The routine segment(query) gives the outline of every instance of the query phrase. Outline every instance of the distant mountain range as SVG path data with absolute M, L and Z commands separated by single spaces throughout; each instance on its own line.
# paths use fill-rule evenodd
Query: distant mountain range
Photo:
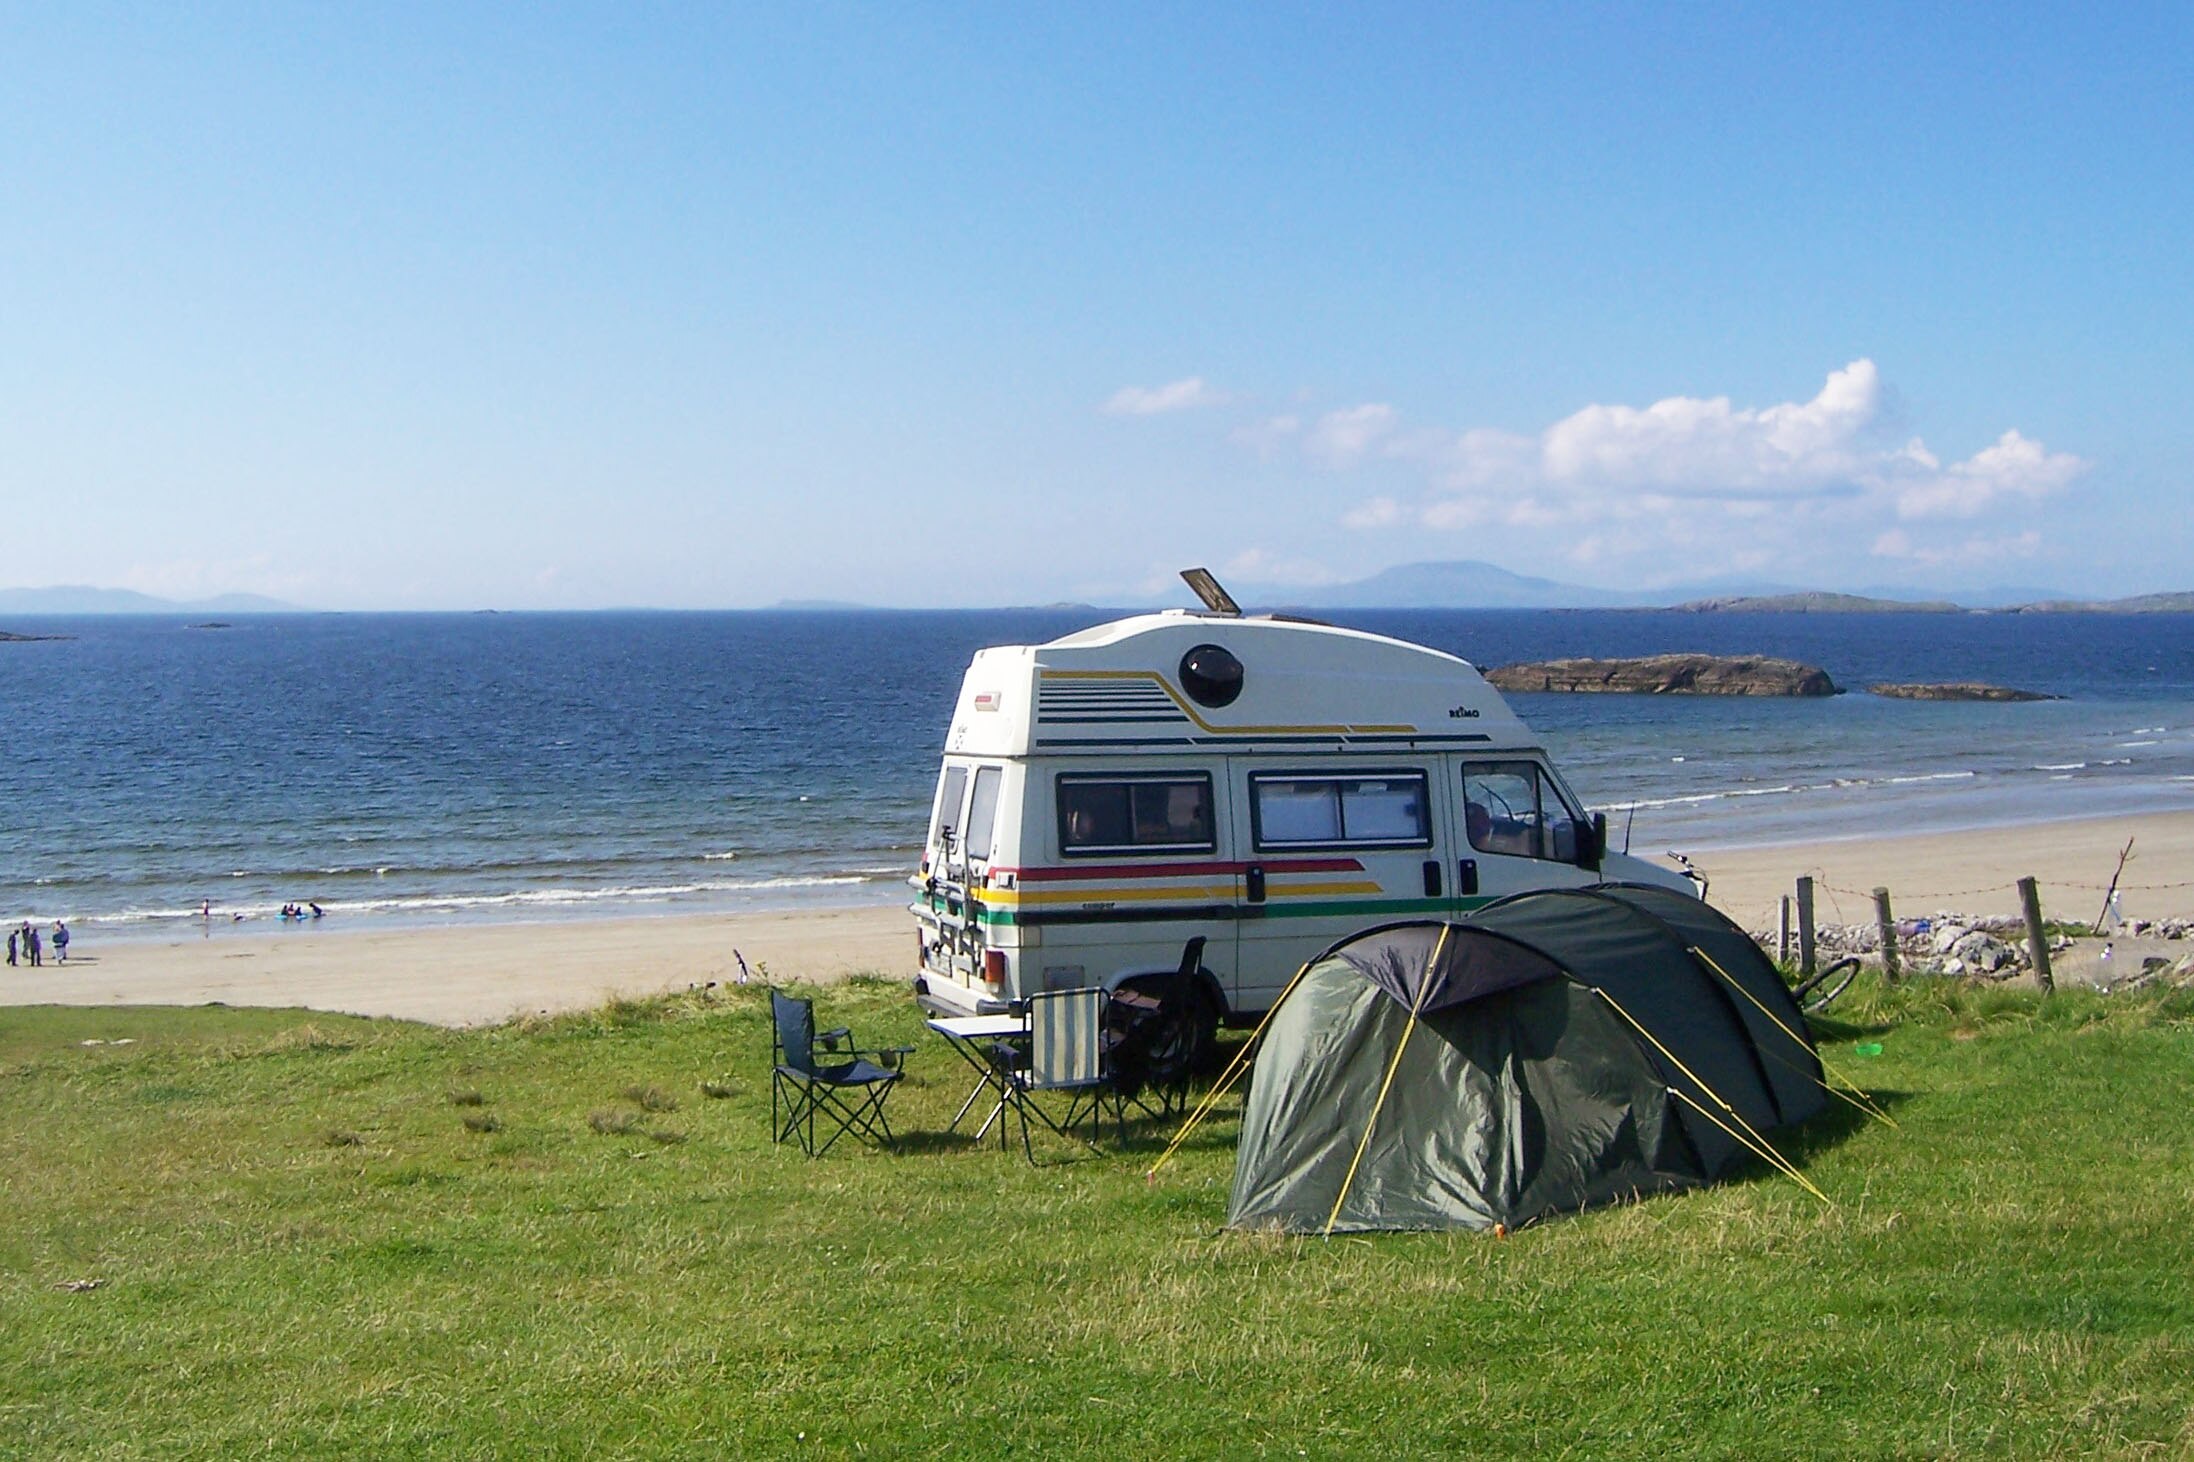
M 1564 608 L 1636 606 L 1651 602 L 1647 597 L 1601 591 L 1523 575 L 1478 560 L 1400 564 L 1363 580 L 1311 589 L 1269 587 L 1247 584 L 1235 591 L 1236 598 L 1306 608 Z
M 1364 579 L 1310 589 L 1250 583 L 1230 587 L 1241 603 L 1287 609 L 1469 608 L 1474 609 L 1665 608 L 1699 612 L 1965 612 L 1973 610 L 2036 612 L 2194 612 L 2194 593 L 2151 594 L 2110 601 L 2084 600 L 2045 589 L 1993 592 L 1966 602 L 1902 597 L 1894 590 L 1848 593 L 1807 590 L 1766 583 L 1726 582 L 1672 588 L 1650 593 L 1615 593 L 1520 574 L 1476 560 L 1403 564 Z
M 1254 610 L 1399 609 L 1543 609 L 1632 608 L 1702 612 L 2088 612 L 2125 613 L 2194 612 L 2194 592 L 2148 594 L 2112 600 L 2087 600 L 2046 589 L 2002 589 L 1959 602 L 1903 597 L 1905 591 L 1869 588 L 1857 593 L 1810 590 L 1766 582 L 1728 580 L 1647 592 L 1606 591 L 1516 573 L 1487 562 L 1461 560 L 1397 565 L 1364 579 L 1310 588 L 1247 581 L 1227 586 L 1239 602 Z M 0 589 L 0 614 L 43 615 L 164 614 L 243 615 L 315 612 L 259 594 L 229 594 L 193 601 L 165 599 L 129 590 L 76 586 Z M 828 599 L 782 600 L 775 609 L 850 611 L 882 607 Z M 1178 591 L 1140 601 L 1143 607 L 1180 603 Z
M 126 614 L 260 614 L 309 612 L 294 604 L 259 595 L 235 593 L 190 602 L 166 599 L 129 590 L 78 586 L 0 589 L 0 612 L 23 614 L 83 615 Z

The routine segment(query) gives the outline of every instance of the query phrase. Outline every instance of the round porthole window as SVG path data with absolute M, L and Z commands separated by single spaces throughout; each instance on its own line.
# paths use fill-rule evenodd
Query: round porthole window
M 1225 648 L 1212 644 L 1203 644 L 1193 648 L 1183 656 L 1179 669 L 1179 679 L 1191 698 L 1204 707 L 1218 708 L 1229 705 L 1237 699 L 1243 687 L 1244 671 L 1241 662 Z

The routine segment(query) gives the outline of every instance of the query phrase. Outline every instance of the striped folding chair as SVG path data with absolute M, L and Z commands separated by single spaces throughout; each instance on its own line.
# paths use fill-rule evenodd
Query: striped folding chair
M 1007 1100 L 1020 1120 L 1025 1154 L 1035 1163 L 1030 1136 L 1030 1115 L 1061 1136 L 1071 1136 L 1073 1127 L 1086 1116 L 1094 1133 L 1100 1132 L 1103 1115 L 1108 1105 L 1124 1138 L 1125 1120 L 1121 1094 L 1113 1079 L 1107 1028 L 1108 992 L 1099 987 L 1037 993 L 1027 998 L 1028 1029 L 1026 1042 L 1001 1074 Z M 1039 1093 L 1067 1092 L 1069 1104 L 1056 1122 L 1037 1100 Z

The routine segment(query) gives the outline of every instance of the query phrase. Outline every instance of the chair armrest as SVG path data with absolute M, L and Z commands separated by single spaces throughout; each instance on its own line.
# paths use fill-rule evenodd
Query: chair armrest
M 850 1028 L 840 1027 L 820 1032 L 815 1037 L 815 1042 L 826 1050 L 835 1053 L 840 1052 L 840 1043 L 844 1042 L 850 1048 L 852 1040 Z
M 891 1070 L 903 1070 L 905 1057 L 913 1053 L 917 1048 L 910 1045 L 897 1045 L 886 1047 L 880 1047 L 857 1053 L 874 1059 L 875 1063 Z

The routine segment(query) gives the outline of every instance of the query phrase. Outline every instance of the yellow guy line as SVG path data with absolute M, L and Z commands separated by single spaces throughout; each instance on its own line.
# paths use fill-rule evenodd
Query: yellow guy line
M 1752 1149 L 1827 1205 L 1834 1207 L 1833 1202 L 1792 1164 L 1773 1149 L 1732 1105 L 1698 1076 L 1603 988 L 1593 987 L 1600 996 L 1673 1064 L 1676 1069 L 1706 1092 L 1759 1146 Z M 1672 1086 L 1694 1106 L 1699 1106 L 1696 1100 Z
M 1221 1099 L 1242 1071 L 1246 1070 L 1249 1057 L 1268 1025 L 1307 973 L 1310 964 L 1306 963 L 1297 971 L 1232 1060 L 1219 1081 L 1193 1113 L 1188 1117 L 1167 1147 L 1146 1173 L 1146 1181 L 1154 1180 L 1159 1170 L 1174 1154 L 1217 1101 Z
M 1834 1206 L 1830 1200 L 1763 1142 L 1755 1142 L 1737 1131 L 1695 1098 L 1677 1087 L 1672 1086 L 1666 1089 L 1689 1104 L 1735 1140 L 1799 1183 L 1828 1206 Z
M 1701 948 L 1692 945 L 1690 952 L 1742 994 L 1800 1047 L 1812 1053 L 1823 1069 L 1850 1087 L 1850 1094 L 1839 1090 L 1809 1073 L 1804 1074 L 1828 1091 L 1896 1130 L 1901 1130 L 1898 1124 L 1872 1102 L 1869 1094 L 1841 1072 L 1831 1068 L 1816 1046 L 1800 1037 L 1769 1008 L 1726 971 Z
M 1420 988 L 1412 1005 L 1406 1025 L 1387 1070 L 1374 1106 L 1326 1223 L 1323 1236 L 1330 1237 L 1361 1160 L 1377 1122 L 1403 1054 L 1416 1027 L 1423 1003 L 1429 991 L 1432 976 L 1453 926 L 1443 922 L 1440 935 L 1426 967 L 1420 978 Z

